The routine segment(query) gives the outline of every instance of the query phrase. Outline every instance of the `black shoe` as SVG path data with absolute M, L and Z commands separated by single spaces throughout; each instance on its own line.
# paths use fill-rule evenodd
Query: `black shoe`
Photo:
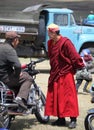
M 17 99 L 13 102 L 15 102 L 25 110 L 27 110 L 27 106 L 24 104 L 23 100 L 17 100 Z
M 94 97 L 91 98 L 91 103 L 94 103 Z
M 75 121 L 71 121 L 73 122 L 70 122 L 68 127 L 71 129 L 76 128 L 76 124 L 77 125 Z
M 51 125 L 54 126 L 65 126 L 66 124 L 65 118 L 58 118 L 54 123 L 53 121 Z

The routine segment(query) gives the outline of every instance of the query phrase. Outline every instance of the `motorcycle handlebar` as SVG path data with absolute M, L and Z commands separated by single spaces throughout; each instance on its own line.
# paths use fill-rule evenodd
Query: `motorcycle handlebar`
M 31 64 L 34 65 L 37 63 L 39 63 L 45 60 L 45 58 L 41 58 L 36 61 L 32 61 Z
M 32 61 L 28 64 L 25 64 L 21 65 L 21 68 L 24 69 L 28 66 L 31 65 L 31 66 L 37 64 L 35 63 L 39 63 L 45 60 L 45 58 L 41 58 L 36 61 Z

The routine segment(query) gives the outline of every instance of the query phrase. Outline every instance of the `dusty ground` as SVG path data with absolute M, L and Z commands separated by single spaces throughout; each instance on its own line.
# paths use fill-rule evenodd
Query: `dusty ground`
M 36 129 L 41 130 L 58 130 L 56 129 L 61 130 L 68 130 L 68 128 L 66 127 L 54 127 L 49 124 L 56 119 L 55 117 L 51 117 L 50 120 L 50 122 L 49 123 L 44 125 L 39 123 L 35 117 L 34 115 L 28 115 L 30 116 L 16 117 L 16 120 L 12 122 L 11 129 L 12 130 L 38 130 Z M 91 97 L 90 94 L 83 92 L 82 87 L 84 86 L 81 86 L 79 90 L 78 96 L 79 104 L 79 108 L 80 114 L 78 118 L 77 127 L 76 126 L 75 130 L 85 130 L 84 125 L 84 120 L 87 113 L 87 111 L 88 109 L 93 107 L 93 103 L 92 105 L 90 102 Z M 49 75 L 50 74 L 44 73 L 37 75 L 36 81 L 39 85 L 45 94 L 46 94 L 47 88 L 47 83 Z M 37 64 L 37 68 L 44 69 L 42 68 L 49 69 L 49 63 L 47 59 L 46 61 L 45 61 L 41 63 Z M 27 62 L 28 64 L 29 60 L 29 59 L 20 59 L 22 63 L 26 63 Z M 66 118 L 67 122 L 69 122 L 69 118 Z

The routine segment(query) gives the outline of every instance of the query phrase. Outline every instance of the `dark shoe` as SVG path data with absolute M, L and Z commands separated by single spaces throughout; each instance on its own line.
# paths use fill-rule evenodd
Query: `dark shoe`
M 13 102 L 15 102 L 25 110 L 27 110 L 27 106 L 24 104 L 23 100 L 17 100 L 17 99 Z
M 58 118 L 54 123 L 53 121 L 51 125 L 54 126 L 66 126 L 66 123 L 65 118 Z
M 71 129 L 76 128 L 76 124 L 77 125 L 75 121 L 71 121 L 73 122 L 70 122 L 68 127 Z
M 94 97 L 91 98 L 91 103 L 94 103 Z

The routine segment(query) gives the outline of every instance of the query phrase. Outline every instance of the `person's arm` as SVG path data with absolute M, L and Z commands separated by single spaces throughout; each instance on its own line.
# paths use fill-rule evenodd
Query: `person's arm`
M 13 74 L 16 78 L 17 77 L 20 75 L 21 69 L 21 65 L 16 52 L 15 50 L 11 48 L 12 49 L 7 50 L 7 60 L 9 64 L 13 69 L 14 70 Z
M 76 50 L 74 46 L 70 40 L 66 40 L 68 41 L 64 44 L 65 48 L 64 47 L 65 51 L 65 55 L 70 59 L 73 66 L 75 70 L 80 69 L 85 67 L 85 66 L 81 57 L 77 51 Z

